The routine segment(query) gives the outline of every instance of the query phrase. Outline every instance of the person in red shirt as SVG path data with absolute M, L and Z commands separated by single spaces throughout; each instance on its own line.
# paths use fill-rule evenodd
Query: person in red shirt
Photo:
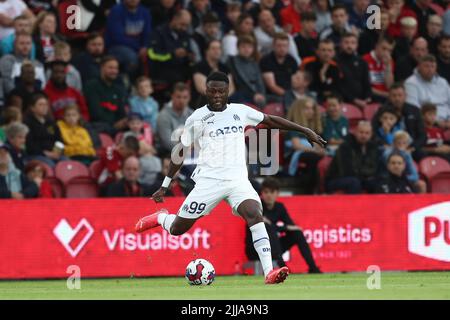
M 99 170 L 100 174 L 98 179 L 98 183 L 102 189 L 101 192 L 104 191 L 106 186 L 111 183 L 119 180 L 123 178 L 123 175 L 121 170 L 123 163 L 124 159 L 130 156 L 138 156 L 139 150 L 139 142 L 137 138 L 133 136 L 127 136 L 116 146 L 111 146 L 106 148 L 100 152 L 100 161 Z
M 39 188 L 39 192 L 38 197 L 41 198 L 53 198 L 53 193 L 52 188 L 50 182 L 46 178 L 46 170 L 42 163 L 36 160 L 32 160 L 25 165 L 24 172 L 29 180 L 34 182 Z
M 81 115 L 85 121 L 89 121 L 90 118 L 88 108 L 85 100 L 79 91 L 74 88 L 68 86 L 66 82 L 66 77 L 67 63 L 60 60 L 56 60 L 51 63 L 51 77 L 47 83 L 44 90 L 49 99 L 49 100 L 54 118 L 58 120 L 63 118 L 65 107 L 75 104 L 79 106 Z
M 280 12 L 281 24 L 285 31 L 293 35 L 301 31 L 301 19 L 300 14 L 303 12 L 312 10 L 310 4 L 311 0 L 292 0 L 290 5 L 284 8 Z
M 369 74 L 373 95 L 372 100 L 376 102 L 384 102 L 388 96 L 388 91 L 394 80 L 394 62 L 391 56 L 395 43 L 394 39 L 389 36 L 381 36 L 375 47 L 376 48 L 362 57 L 367 62 L 369 69 Z
M 437 120 L 437 106 L 431 103 L 426 103 L 422 105 L 421 110 L 425 126 L 427 136 L 427 140 L 425 145 L 423 149 L 427 152 L 428 155 L 436 155 L 446 159 L 450 162 L 450 145 L 445 144 L 444 129 L 440 128 L 436 126 Z
M 404 0 L 386 0 L 389 16 L 389 25 L 387 30 L 387 34 L 393 37 L 401 37 L 401 25 L 400 20 L 405 17 L 410 17 L 417 18 L 416 14 L 413 10 L 406 6 Z

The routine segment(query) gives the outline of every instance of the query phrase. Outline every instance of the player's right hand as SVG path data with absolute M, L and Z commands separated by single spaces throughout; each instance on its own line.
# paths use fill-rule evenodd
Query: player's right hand
M 160 187 L 152 196 L 151 198 L 157 203 L 165 202 L 164 201 L 164 197 L 167 190 L 167 188 Z

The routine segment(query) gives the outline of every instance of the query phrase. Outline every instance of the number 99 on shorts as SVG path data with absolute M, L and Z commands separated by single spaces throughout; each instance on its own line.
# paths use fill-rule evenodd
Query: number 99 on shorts
M 206 205 L 205 203 L 201 203 L 194 201 L 190 202 L 192 203 L 185 203 L 182 208 L 182 211 L 184 211 L 190 214 L 195 215 L 201 215 L 204 211 L 206 207 Z

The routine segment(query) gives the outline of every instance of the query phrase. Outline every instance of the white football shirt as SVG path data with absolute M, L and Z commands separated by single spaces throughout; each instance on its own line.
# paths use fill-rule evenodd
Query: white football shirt
M 194 143 L 200 148 L 196 168 L 191 176 L 194 181 L 201 177 L 206 177 L 224 180 L 248 179 L 248 173 L 246 163 L 246 156 L 245 135 L 244 131 L 246 126 L 255 126 L 264 120 L 264 114 L 254 109 L 243 104 L 227 104 L 227 108 L 224 111 L 216 112 L 210 110 L 205 106 L 198 109 L 186 120 L 185 127 L 181 139 L 181 143 L 187 147 Z

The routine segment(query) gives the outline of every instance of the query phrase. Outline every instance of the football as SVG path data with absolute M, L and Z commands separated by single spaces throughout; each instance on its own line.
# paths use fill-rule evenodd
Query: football
M 187 280 L 190 285 L 210 285 L 214 281 L 215 277 L 215 270 L 212 264 L 208 261 L 204 259 L 197 259 L 192 261 L 187 265 L 186 270 L 185 276 Z

